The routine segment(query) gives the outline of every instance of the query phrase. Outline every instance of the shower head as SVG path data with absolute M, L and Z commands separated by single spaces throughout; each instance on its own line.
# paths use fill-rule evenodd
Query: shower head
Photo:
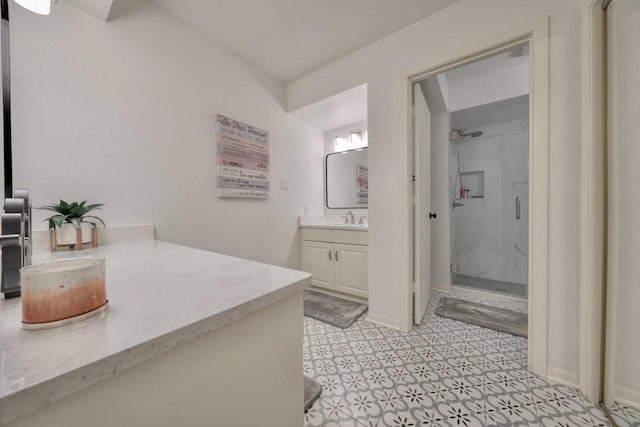
M 450 135 L 450 140 L 453 141 L 459 138 L 468 137 L 478 137 L 482 135 L 483 133 L 482 131 L 478 131 L 466 133 L 464 129 L 460 129 L 452 128 Z

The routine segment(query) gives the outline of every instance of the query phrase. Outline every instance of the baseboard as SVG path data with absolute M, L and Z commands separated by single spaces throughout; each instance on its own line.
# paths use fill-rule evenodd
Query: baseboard
M 579 388 L 578 383 L 579 382 L 578 373 L 574 372 L 567 371 L 560 369 L 552 367 L 547 367 L 547 379 L 553 382 L 560 383 L 573 388 Z
M 368 299 L 360 297 L 351 295 L 314 286 L 309 286 L 309 290 L 340 298 L 352 301 L 363 304 L 368 304 Z
M 618 403 L 640 409 L 640 392 L 623 387 L 615 386 L 614 389 L 614 401 L 618 402 Z
M 511 296 L 487 291 L 483 291 L 452 285 L 450 288 L 450 294 L 462 296 L 479 299 L 487 301 L 505 302 L 514 303 L 518 303 L 523 304 L 526 309 L 528 302 L 526 298 Z
M 447 284 L 448 285 L 443 284 L 439 284 L 433 283 L 431 285 L 432 291 L 442 292 L 445 293 L 449 293 L 451 288 L 451 285 Z
M 375 314 L 373 314 L 369 311 L 367 316 L 367 320 L 373 323 L 386 327 L 398 330 L 402 330 L 400 322 L 394 319 L 390 319 L 383 316 L 379 316 Z

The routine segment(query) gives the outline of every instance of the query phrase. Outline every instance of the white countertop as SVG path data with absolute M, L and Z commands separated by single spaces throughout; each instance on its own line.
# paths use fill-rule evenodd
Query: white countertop
M 299 216 L 299 228 L 318 228 L 344 230 L 363 231 L 368 231 L 368 223 L 361 224 L 357 221 L 355 224 L 345 223 L 343 216 L 330 215 L 332 216 Z
M 298 292 L 310 283 L 310 274 L 153 240 L 142 241 L 114 243 L 80 251 L 63 251 L 34 257 L 34 263 L 66 258 L 95 256 L 106 258 L 106 286 L 109 308 L 106 313 L 80 323 L 43 331 L 25 331 L 21 329 L 21 304 L 19 298 L 0 301 L 0 424 L 6 423 L 144 361 Z

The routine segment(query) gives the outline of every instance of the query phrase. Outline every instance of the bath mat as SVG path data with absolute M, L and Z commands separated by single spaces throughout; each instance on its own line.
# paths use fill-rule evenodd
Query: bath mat
M 526 338 L 528 333 L 528 315 L 526 314 L 473 302 L 457 299 L 442 297 L 439 302 L 435 313 L 440 316 L 460 321 Z
M 330 324 L 340 328 L 347 328 L 353 324 L 367 309 L 367 305 L 324 294 L 318 292 L 305 290 L 304 293 L 304 315 Z
M 319 397 L 322 391 L 322 386 L 315 381 L 308 377 L 304 375 L 304 411 L 306 412 Z

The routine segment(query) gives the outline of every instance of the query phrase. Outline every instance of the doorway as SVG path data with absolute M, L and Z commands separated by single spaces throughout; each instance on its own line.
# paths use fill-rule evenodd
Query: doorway
M 520 53 L 512 51 L 487 59 L 495 68 L 492 73 L 497 76 L 513 62 L 519 62 L 520 68 L 512 67 L 513 80 L 521 79 L 520 88 L 513 88 L 513 92 L 504 94 L 506 98 L 451 112 L 449 140 L 437 141 L 449 145 L 449 175 L 450 255 L 451 285 L 460 293 L 469 293 L 480 299 L 501 300 L 509 299 L 514 302 L 519 299 L 526 303 L 528 292 L 528 218 L 529 175 L 528 164 L 529 110 L 528 93 L 528 55 Z M 473 73 L 482 63 L 474 63 L 453 71 L 466 74 Z M 454 80 L 451 76 L 448 80 L 451 88 Z
M 408 156 L 411 176 L 409 232 L 413 242 L 415 260 L 411 261 L 412 281 L 408 298 L 412 322 L 419 321 L 429 299 L 431 290 L 450 292 L 458 288 L 465 288 L 482 295 L 500 295 L 508 299 L 525 301 L 529 319 L 529 365 L 535 373 L 546 376 L 547 317 L 548 163 L 548 41 L 546 33 L 549 23 L 545 20 L 508 41 L 498 41 L 490 47 L 486 45 L 432 68 L 425 67 L 422 72 L 407 74 L 408 94 L 412 119 L 408 126 L 409 144 Z M 465 65 L 481 66 L 481 62 L 500 57 L 524 58 L 526 72 L 525 91 L 500 98 L 454 108 L 455 101 L 442 95 L 452 95 L 441 89 L 446 73 Z M 454 261 L 457 229 L 464 232 L 465 224 L 456 222 L 461 206 L 453 206 L 456 198 L 465 200 L 470 205 L 469 214 L 478 214 L 482 210 L 472 204 L 489 204 L 489 192 L 500 192 L 493 206 L 495 227 L 492 233 L 493 246 L 499 249 L 507 245 L 505 234 L 519 231 L 519 238 L 510 237 L 511 251 L 493 251 L 493 277 L 488 273 L 487 250 L 476 251 L 480 261 L 460 257 Z M 495 143 L 493 152 L 505 158 L 497 161 L 499 168 L 474 167 L 468 154 Z M 429 134 L 432 143 L 428 165 L 423 164 L 425 156 L 420 150 L 420 134 Z M 434 107 L 428 88 L 439 85 L 446 113 Z M 513 140 L 521 137 L 519 161 L 512 161 L 514 153 L 502 152 Z M 424 108 L 430 116 L 429 130 L 420 128 L 416 119 Z M 508 210 L 512 217 L 511 231 L 498 228 L 506 219 L 497 215 Z M 487 279 L 457 284 L 461 270 L 473 279 Z M 508 269 L 502 258 L 514 260 L 514 250 L 520 258 L 517 265 L 513 261 Z M 431 180 L 430 194 L 425 196 L 424 186 L 427 174 Z M 444 144 L 436 145 L 435 131 L 444 136 Z M 426 108 L 419 106 L 420 90 L 424 94 Z M 525 110 L 524 117 L 508 116 L 516 111 Z M 501 190 L 502 182 L 513 190 L 513 194 Z M 465 225 L 473 232 L 487 227 Z M 485 270 L 479 270 L 481 256 L 485 257 Z M 515 176 L 509 176 L 512 171 L 521 173 L 518 185 Z M 481 235 L 477 244 L 485 244 L 487 239 Z M 490 103 L 491 108 L 472 108 Z M 458 174 L 458 150 L 460 154 L 460 169 Z M 428 260 L 423 257 L 423 253 L 431 253 Z M 502 87 L 507 80 L 499 78 Z M 471 141 L 481 143 L 471 147 Z M 535 62 L 529 61 L 529 53 Z
M 514 309 L 526 309 L 528 289 L 529 114 L 529 65 L 528 44 L 523 44 L 480 60 L 454 68 L 413 83 L 413 167 L 415 178 L 414 200 L 415 281 L 421 284 L 415 291 L 414 323 L 420 323 L 432 285 L 443 292 L 482 301 L 509 301 Z

